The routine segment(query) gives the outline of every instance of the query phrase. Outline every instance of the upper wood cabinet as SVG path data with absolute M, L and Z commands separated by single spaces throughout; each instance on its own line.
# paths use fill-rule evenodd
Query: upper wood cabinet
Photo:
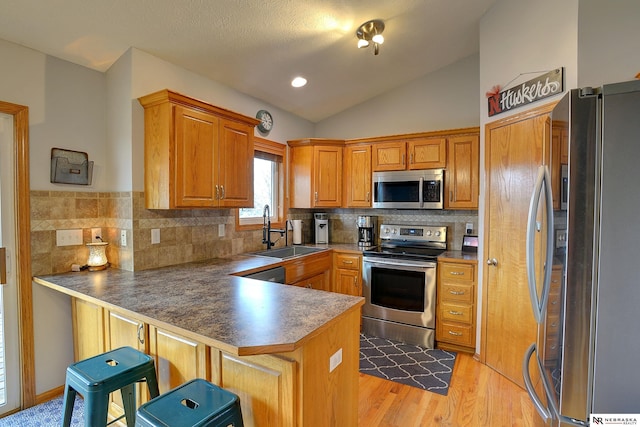
M 349 145 L 344 148 L 344 186 L 343 190 L 344 198 L 344 207 L 371 207 L 372 172 L 371 165 L 371 155 L 372 149 L 371 145 Z
M 448 154 L 448 162 L 445 174 L 445 209 L 478 209 L 479 187 L 479 138 L 478 134 L 472 134 L 448 138 L 447 144 Z
M 251 207 L 253 203 L 253 130 L 258 120 L 187 97 L 168 90 L 163 90 L 138 99 L 145 111 L 145 204 L 148 209 L 231 207 Z
M 441 168 L 445 168 L 447 156 L 446 147 L 446 138 L 437 138 L 422 138 L 398 141 L 394 141 L 379 143 L 373 145 L 373 171 L 384 171 Z
M 343 150 L 344 140 L 323 140 L 307 139 L 288 142 L 290 149 L 289 163 L 290 167 L 290 207 L 294 208 L 337 207 L 342 207 L 342 194 Z

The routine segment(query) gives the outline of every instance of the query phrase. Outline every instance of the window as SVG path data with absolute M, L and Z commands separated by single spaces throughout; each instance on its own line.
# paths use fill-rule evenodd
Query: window
M 285 213 L 284 200 L 285 167 L 286 145 L 255 137 L 254 146 L 254 208 L 239 208 L 236 224 L 238 229 L 253 229 L 262 227 L 263 221 L 264 206 L 268 204 L 271 222 L 273 227 L 280 227 L 284 222 Z

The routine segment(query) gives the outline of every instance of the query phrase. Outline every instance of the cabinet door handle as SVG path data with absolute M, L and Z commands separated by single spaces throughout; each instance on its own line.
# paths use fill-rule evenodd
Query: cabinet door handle
M 448 310 L 449 314 L 457 316 L 462 316 L 463 314 L 463 313 L 458 311 Z
M 318 202 L 318 194 L 317 190 L 314 194 L 314 198 L 316 203 Z
M 402 156 L 402 165 L 405 165 L 405 159 L 406 155 L 404 153 Z
M 222 185 L 220 186 L 221 190 L 221 195 L 220 199 L 224 199 L 225 197 L 225 192 L 224 185 Z
M 462 333 L 458 332 L 455 332 L 450 330 L 447 332 L 451 335 L 456 336 L 462 336 Z
M 449 293 L 453 295 L 463 295 L 466 293 L 463 291 L 459 291 L 449 290 Z
M 143 333 L 144 329 L 144 326 L 141 322 L 139 325 L 138 323 L 137 334 L 137 338 L 140 344 L 145 344 L 145 341 Z
M 410 155 L 410 164 L 413 164 L 414 162 L 414 156 L 412 152 Z
M 366 199 L 367 202 L 371 201 L 370 200 L 370 192 L 367 192 Z
M 219 200 L 219 185 L 215 185 L 215 200 Z
M 453 200 L 453 193 L 452 191 L 448 192 L 450 193 L 450 202 L 454 201 Z
M 451 271 L 450 274 L 451 275 L 459 276 L 460 275 L 464 275 L 464 272 Z
M 310 283 L 305 286 L 305 287 L 309 289 L 312 289 L 312 283 L 311 285 Z

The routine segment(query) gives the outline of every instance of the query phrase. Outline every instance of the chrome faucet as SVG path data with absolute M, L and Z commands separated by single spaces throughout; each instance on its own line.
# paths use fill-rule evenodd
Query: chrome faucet
M 285 246 L 289 245 L 288 244 L 287 240 L 287 232 L 286 221 L 285 224 L 285 229 L 271 229 L 270 214 L 270 209 L 268 204 L 265 204 L 263 211 L 263 238 L 262 243 L 267 245 L 267 250 L 272 248 L 275 244 L 275 242 L 271 242 L 271 233 L 274 232 L 280 233 L 281 236 L 285 236 Z

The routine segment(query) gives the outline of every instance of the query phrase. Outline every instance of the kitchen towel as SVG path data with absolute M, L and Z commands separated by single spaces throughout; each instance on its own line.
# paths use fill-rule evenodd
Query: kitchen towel
M 302 220 L 294 220 L 292 221 L 293 225 L 293 244 L 301 244 L 302 242 Z

